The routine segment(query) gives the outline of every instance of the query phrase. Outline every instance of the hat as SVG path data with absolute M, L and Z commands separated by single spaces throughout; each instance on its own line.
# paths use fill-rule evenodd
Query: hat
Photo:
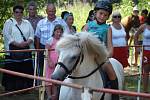
M 139 11 L 137 6 L 138 5 L 134 6 L 133 11 Z
M 96 11 L 100 9 L 102 9 L 108 11 L 110 15 L 112 12 L 112 10 L 113 8 L 111 3 L 107 1 L 98 1 L 95 6 L 94 9 Z

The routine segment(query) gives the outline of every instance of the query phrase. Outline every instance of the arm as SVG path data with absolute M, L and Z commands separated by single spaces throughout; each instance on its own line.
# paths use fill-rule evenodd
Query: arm
M 27 44 L 28 47 L 31 43 L 35 42 L 34 41 L 34 31 L 32 26 L 29 21 L 29 39 L 28 37 L 27 41 L 25 41 Z
M 137 45 L 138 45 L 138 39 L 139 35 L 143 32 L 146 26 L 144 24 L 140 26 L 138 30 L 135 34 L 134 39 L 134 44 Z
M 47 63 L 49 67 L 51 64 L 50 55 L 51 55 L 50 51 L 48 51 L 48 54 Z M 46 49 L 50 50 L 50 47 L 47 43 L 45 46 L 45 50 Z
M 12 29 L 11 27 L 13 23 L 9 18 L 5 23 L 3 28 L 3 32 L 2 32 L 4 36 L 4 37 L 7 41 L 8 43 L 9 44 L 13 42 L 15 42 L 12 44 L 15 44 L 16 43 L 12 37 L 11 33 Z
M 82 31 L 88 31 L 88 25 L 86 23 L 82 29 Z
M 49 50 L 48 53 L 47 63 L 49 67 L 52 66 L 54 66 L 54 64 L 51 59 L 51 55 L 50 57 L 51 53 L 51 47 L 53 40 L 53 38 L 52 38 L 48 40 L 45 46 L 45 48 Z
M 112 37 L 112 31 L 111 27 L 109 27 L 107 35 L 107 44 L 108 48 L 107 46 L 109 54 L 108 57 L 112 57 L 113 55 L 113 50 Z

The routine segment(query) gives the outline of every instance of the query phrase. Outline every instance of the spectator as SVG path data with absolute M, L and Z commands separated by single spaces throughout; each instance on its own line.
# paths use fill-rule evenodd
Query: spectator
M 94 10 L 90 10 L 87 18 L 86 23 L 90 22 L 88 21 L 93 21 L 95 17 L 94 12 Z
M 90 10 L 87 18 L 86 23 L 90 22 L 88 21 L 93 21 L 95 18 L 94 10 Z M 82 26 L 81 30 L 83 30 L 83 28 L 84 28 L 86 24 Z
M 137 16 L 138 18 L 138 23 L 133 25 L 133 27 L 132 25 L 130 32 L 131 30 L 130 34 L 131 33 L 129 44 L 130 46 L 134 37 L 134 35 L 139 27 L 140 25 L 139 15 L 138 17 L 139 13 L 139 11 L 137 5 L 133 8 L 132 16 Z
M 4 25 L 3 30 L 4 38 L 4 42 L 5 50 L 9 50 L 13 49 L 10 47 L 15 47 L 21 49 L 25 49 L 26 47 L 33 48 L 34 48 L 33 41 L 34 43 L 34 31 L 29 21 L 22 18 L 23 17 L 23 13 L 24 9 L 22 6 L 18 5 L 17 5 L 13 7 L 13 13 L 14 17 L 7 20 Z M 18 56 L 13 57 L 13 55 L 11 54 L 18 54 L 18 53 L 7 53 L 5 59 L 6 57 L 6 61 L 12 59 L 12 62 L 10 63 L 6 63 L 5 69 L 6 67 L 6 69 L 15 71 L 28 74 L 33 74 L 33 71 L 32 60 L 28 59 L 29 60 L 24 60 L 23 58 L 17 59 Z M 2 83 L 5 88 L 6 91 L 11 91 L 26 88 L 30 87 L 33 85 L 33 81 L 31 79 L 19 77 L 14 76 L 5 74 L 3 76 L 3 81 Z M 29 54 L 28 58 L 31 58 L 31 53 L 24 52 L 23 54 L 27 55 Z M 21 56 L 22 53 L 19 53 L 19 56 Z M 18 62 L 13 62 L 13 61 L 17 61 Z
M 35 32 L 37 24 L 43 17 L 37 14 L 37 3 L 33 1 L 30 1 L 28 4 L 27 8 L 28 10 L 28 15 L 29 13 L 28 17 L 25 17 L 25 19 L 27 19 L 31 24 Z
M 52 74 L 55 68 L 55 64 L 56 64 L 58 59 L 58 55 L 56 51 L 55 50 L 53 51 L 49 51 L 48 56 L 48 58 L 46 70 L 46 78 L 50 79 L 51 78 L 51 74 Z M 59 40 L 63 33 L 63 27 L 59 24 L 57 24 L 54 29 L 54 31 L 52 37 L 53 38 L 50 38 L 46 44 L 46 48 L 50 50 L 51 49 L 55 49 L 56 44 L 58 40 Z M 55 85 L 51 85 L 47 87 L 46 86 L 46 90 L 49 98 L 51 98 L 51 100 L 58 100 L 57 97 L 59 95 L 55 94 L 57 93 Z M 47 85 L 50 84 L 48 81 Z
M 63 33 L 66 34 L 75 34 L 76 32 L 76 28 L 77 27 L 73 26 L 74 21 L 74 17 L 72 13 L 67 13 L 64 15 L 64 19 L 68 27 L 67 27 L 65 32 Z
M 150 13 L 149 13 L 147 18 L 146 23 L 141 25 L 136 33 L 134 38 L 135 42 L 135 45 L 139 44 L 138 43 L 138 39 L 140 34 L 143 34 L 143 41 L 142 45 L 144 46 L 143 51 L 143 57 L 142 61 L 143 67 L 143 88 L 144 92 L 148 92 L 149 79 L 150 65 Z
M 130 34 L 131 32 L 129 44 L 130 46 L 133 40 L 134 40 L 134 36 L 140 25 L 139 15 L 139 11 L 137 5 L 133 8 L 133 11 L 132 16 L 133 16 L 137 17 L 137 21 L 135 25 L 134 23 L 133 26 L 131 27 Z M 135 60 L 134 61 L 136 62 L 132 63 L 132 62 L 130 63 L 135 66 L 139 65 L 137 64 L 139 52 L 141 50 L 139 48 L 135 47 L 134 58 Z
M 57 17 L 56 17 L 55 13 L 56 15 L 56 9 L 55 5 L 50 3 L 50 4 L 47 5 L 46 8 L 47 17 L 39 21 L 36 28 L 35 36 L 37 41 L 36 46 L 37 48 L 41 49 L 45 49 L 45 47 L 47 40 L 51 38 L 53 33 L 54 28 L 56 24 L 60 24 L 62 25 L 64 29 L 66 29 L 66 25 L 65 21 Z M 43 52 L 40 52 L 39 57 L 38 65 L 40 68 L 40 75 L 42 75 L 44 62 L 44 57 Z M 39 62 L 40 60 L 40 64 Z
M 69 14 L 69 12 L 67 11 L 63 11 L 61 14 L 61 18 L 64 19 L 65 14 Z
M 121 65 L 122 63 L 124 68 L 128 66 L 129 66 L 128 59 L 128 53 L 127 40 L 126 33 L 124 28 L 122 24 L 121 23 L 121 16 L 120 12 L 116 11 L 114 11 L 112 15 L 112 24 L 111 24 L 109 29 L 108 32 L 108 39 L 107 37 L 108 41 L 107 39 L 108 43 L 108 48 L 112 48 L 108 51 L 110 52 L 109 56 L 114 58 L 118 60 L 119 62 L 120 60 Z
M 140 24 L 144 24 L 146 21 L 148 13 L 148 11 L 149 10 L 145 9 L 141 11 L 141 16 L 139 16 L 140 22 Z
M 28 10 L 28 15 L 29 13 L 28 17 L 25 17 L 25 19 L 27 19 L 31 24 L 34 30 L 34 32 L 35 32 L 37 25 L 38 22 L 42 19 L 43 19 L 43 17 L 37 14 L 37 3 L 33 1 L 30 1 L 28 4 L 27 8 Z M 36 42 L 37 44 L 35 37 L 34 40 L 35 41 L 34 44 L 36 48 Z
M 141 16 L 139 16 L 140 24 L 141 25 L 145 23 L 147 18 L 148 12 L 145 8 L 143 11 L 142 9 Z M 138 64 L 138 55 L 140 54 L 141 48 L 139 47 L 135 47 L 135 61 L 133 65 L 137 66 Z M 142 45 L 143 39 L 143 34 L 140 34 L 138 40 L 138 44 L 136 45 Z

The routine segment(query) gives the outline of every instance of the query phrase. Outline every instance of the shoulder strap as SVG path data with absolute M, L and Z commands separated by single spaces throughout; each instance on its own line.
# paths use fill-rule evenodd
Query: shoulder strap
M 27 41 L 25 37 L 20 29 L 17 25 L 16 23 L 16 26 L 20 32 L 22 37 L 24 41 Z
M 13 23 L 13 19 L 11 18 L 10 19 Z

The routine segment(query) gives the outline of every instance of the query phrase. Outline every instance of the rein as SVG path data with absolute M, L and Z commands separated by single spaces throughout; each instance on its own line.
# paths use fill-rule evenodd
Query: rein
M 100 65 L 96 64 L 99 66 L 90 73 L 84 76 L 81 76 L 77 77 L 69 75 L 68 78 L 75 79 L 82 79 L 90 76 L 96 72 L 96 71 L 100 69 L 100 67 L 106 62 L 102 62 Z
M 81 56 L 78 57 L 77 60 L 74 65 L 72 69 L 70 70 L 61 62 L 59 62 L 55 65 L 59 64 L 57 65 L 61 65 L 59 66 L 65 69 L 63 70 L 65 70 L 67 74 L 71 74 L 72 72 L 76 67 L 79 62 L 80 61 L 80 65 L 83 61 L 84 55 L 82 53 Z M 80 59 L 80 57 L 82 57 L 81 60 Z

